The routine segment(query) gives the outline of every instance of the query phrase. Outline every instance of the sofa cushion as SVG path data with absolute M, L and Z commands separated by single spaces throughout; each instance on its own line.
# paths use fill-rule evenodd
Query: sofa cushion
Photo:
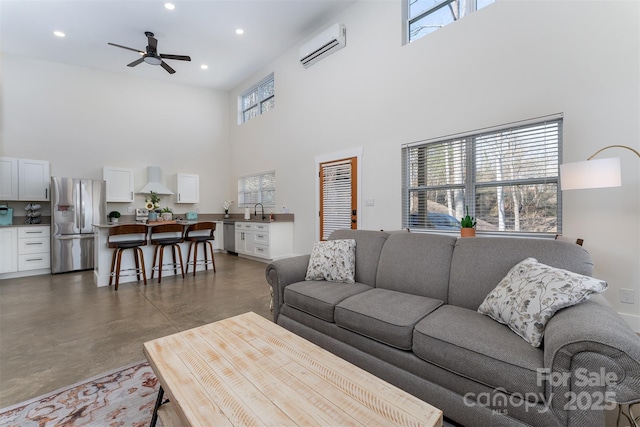
M 347 298 L 372 288 L 367 285 L 359 283 L 350 284 L 324 281 L 304 281 L 289 285 L 284 290 L 284 304 L 288 305 L 329 322 L 334 322 L 334 309 L 337 304 Z
M 591 257 L 580 245 L 553 240 L 495 237 L 458 238 L 452 257 L 448 299 L 448 303 L 476 311 L 485 298 L 506 275 L 513 266 L 527 257 L 533 257 L 544 264 L 589 276 L 593 270 L 593 265 Z
M 344 229 L 335 231 L 330 235 L 329 240 L 342 239 L 356 239 L 356 264 L 355 281 L 361 283 L 374 287 L 376 282 L 376 277 L 381 250 L 389 235 L 385 232 L 370 230 L 359 230 Z
M 376 287 L 423 296 L 445 301 L 447 297 L 452 252 L 456 242 L 456 237 L 431 234 L 409 233 L 400 233 L 390 235 L 382 249 L 376 282 Z
M 544 381 L 538 381 L 538 369 L 543 369 L 543 350 L 533 347 L 516 335 L 507 327 L 475 311 L 445 304 L 416 324 L 413 341 L 413 351 L 419 358 L 465 377 L 494 388 L 500 388 L 510 394 L 517 393 L 531 400 L 535 400 L 533 393 L 540 395 L 544 392 Z
M 418 321 L 441 305 L 443 301 L 385 289 L 375 288 L 350 297 L 338 304 L 335 309 L 335 323 L 339 326 L 389 345 L 406 350 L 410 350 L 412 345 L 413 328 Z
M 353 239 L 338 239 L 340 240 L 321 241 L 314 243 L 310 257 L 305 280 L 324 280 L 334 282 L 355 283 L 355 257 L 356 241 Z
M 533 346 L 538 347 L 542 341 L 546 325 L 551 317 L 559 310 L 579 303 L 589 298 L 592 294 L 602 292 L 607 289 L 607 283 L 601 280 L 548 266 L 539 262 L 534 258 L 527 258 L 514 266 L 504 278 L 485 299 L 477 311 L 507 326 Z

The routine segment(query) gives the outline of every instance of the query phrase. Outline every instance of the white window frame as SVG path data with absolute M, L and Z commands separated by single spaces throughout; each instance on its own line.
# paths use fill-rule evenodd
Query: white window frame
M 253 86 L 242 93 L 238 98 L 238 123 L 240 124 L 245 123 L 256 117 L 257 117 L 275 108 L 275 84 L 274 73 L 272 73 Z M 273 84 L 273 92 L 266 96 L 261 89 L 264 85 Z M 245 108 L 245 98 L 256 92 L 256 100 Z M 257 109 L 257 115 L 248 117 L 244 114 L 255 108 Z M 264 108 L 268 101 L 273 101 L 273 106 L 268 109 Z
M 255 204 L 260 203 L 265 207 L 276 207 L 276 174 L 275 170 L 245 176 L 238 178 L 238 207 L 253 207 Z M 252 179 L 258 179 L 258 187 L 256 190 L 252 191 L 247 190 L 247 182 Z M 273 191 L 273 197 L 272 202 L 265 201 L 262 196 L 263 192 L 268 190 Z M 264 177 L 273 182 L 273 188 L 263 188 L 262 184 L 264 181 Z M 256 201 L 246 202 L 247 194 L 257 193 Z
M 477 221 L 484 220 L 486 225 L 485 231 L 479 224 L 477 227 L 479 231 L 486 234 L 549 237 L 553 237 L 557 234 L 562 234 L 562 193 L 560 187 L 559 166 L 562 162 L 562 131 L 563 121 L 561 113 L 510 124 L 406 144 L 402 148 L 402 228 L 408 228 L 413 231 L 424 232 L 459 233 L 456 229 L 448 224 L 442 229 L 431 223 L 427 213 L 435 213 L 440 216 L 445 215 L 440 221 L 452 216 L 459 221 L 467 213 L 458 206 L 468 206 L 470 216 L 475 217 Z M 521 178 L 502 178 L 496 175 L 493 181 L 483 181 L 476 169 L 476 158 L 485 154 L 476 152 L 476 144 L 480 141 L 486 142 L 494 136 L 510 132 L 525 132 L 529 129 L 535 129 L 557 123 L 557 140 L 544 136 L 545 142 L 539 142 L 535 147 L 546 147 L 557 143 L 556 153 L 552 150 L 545 153 L 543 170 L 537 165 L 528 169 L 532 171 L 544 170 L 548 174 Z M 555 187 L 555 218 L 556 230 L 543 232 L 502 227 L 503 223 L 498 220 L 498 226 L 490 224 L 491 215 L 487 212 L 476 212 L 476 204 L 484 189 L 496 188 L 497 193 L 501 193 L 505 188 L 521 186 L 547 185 Z M 433 144 L 451 144 L 449 149 L 461 156 L 455 164 L 463 170 L 455 175 L 454 181 L 443 184 L 435 184 L 438 180 L 431 179 L 443 168 L 429 170 L 429 160 L 427 159 L 422 173 L 418 172 L 418 176 L 429 177 L 413 183 L 409 172 L 417 170 L 411 167 L 410 156 L 418 149 L 425 149 Z M 429 197 L 418 199 L 418 214 L 416 218 L 415 193 L 425 193 L 429 191 L 452 192 L 454 211 L 450 205 L 448 214 L 438 212 L 431 207 L 424 206 L 427 202 L 434 203 Z M 433 161 L 441 165 L 442 160 L 436 157 Z M 414 195 L 412 213 L 411 196 Z M 502 147 L 505 142 L 501 142 L 496 148 Z M 514 213 L 514 218 L 521 216 Z
M 411 30 L 411 25 L 430 15 L 438 12 L 443 8 L 448 7 L 452 4 L 458 2 L 462 3 L 462 6 L 460 10 L 461 14 L 452 21 L 455 22 L 478 10 L 478 3 L 482 3 L 481 8 L 486 6 L 496 0 L 442 0 L 430 8 L 419 13 L 415 16 L 410 16 L 411 10 L 411 3 L 415 0 L 405 0 L 403 3 L 403 11 L 404 21 L 403 19 L 404 39 L 405 43 L 410 43 L 419 39 L 453 22 L 446 23 L 432 31 L 420 35 L 421 29 L 412 37 Z

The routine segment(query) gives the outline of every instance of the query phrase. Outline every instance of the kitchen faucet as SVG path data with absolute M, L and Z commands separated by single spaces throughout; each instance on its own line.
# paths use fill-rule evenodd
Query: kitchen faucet
M 261 219 L 264 220 L 265 220 L 264 209 L 264 205 L 263 207 L 262 203 L 256 203 L 254 207 L 254 215 L 257 215 L 257 206 L 260 205 L 261 207 Z

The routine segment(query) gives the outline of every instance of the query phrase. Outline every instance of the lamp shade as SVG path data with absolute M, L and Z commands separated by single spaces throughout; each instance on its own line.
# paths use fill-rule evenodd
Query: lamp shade
M 568 163 L 560 165 L 561 190 L 569 190 L 595 188 L 616 187 L 621 186 L 621 179 L 620 158 L 606 158 L 604 159 L 590 160 L 572 163 Z

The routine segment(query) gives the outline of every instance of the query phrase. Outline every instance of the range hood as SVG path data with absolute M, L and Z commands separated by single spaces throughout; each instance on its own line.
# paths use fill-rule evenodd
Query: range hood
M 160 168 L 156 166 L 147 166 L 148 176 L 148 180 L 147 184 L 142 187 L 138 192 L 144 194 L 150 194 L 152 191 L 160 195 L 171 195 L 175 194 L 162 183 L 162 173 Z

